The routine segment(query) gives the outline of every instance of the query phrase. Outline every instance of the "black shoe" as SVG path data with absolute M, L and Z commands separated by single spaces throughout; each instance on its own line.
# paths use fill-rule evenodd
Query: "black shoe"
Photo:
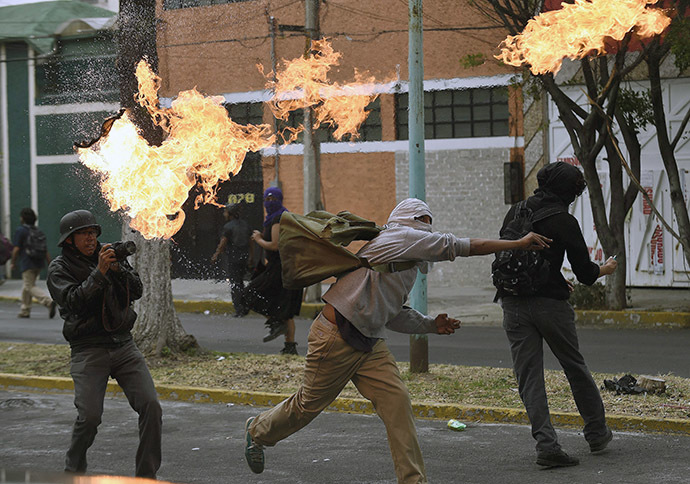
M 283 349 L 280 352 L 280 354 L 287 355 L 297 355 L 299 354 L 296 348 L 298 343 L 294 342 L 285 342 Z
M 589 443 L 591 453 L 603 451 L 612 440 L 613 439 L 613 435 L 610 429 L 607 428 L 607 434 L 603 437 L 599 439 L 593 441 Z
M 49 318 L 51 319 L 55 317 L 56 313 L 56 302 L 54 301 L 52 301 L 49 307 Z
M 266 324 L 269 329 L 269 333 L 263 337 L 263 342 L 267 342 L 272 340 L 283 334 L 287 331 L 287 326 L 286 322 L 277 320 L 269 320 Z
M 245 457 L 250 468 L 253 472 L 258 474 L 263 472 L 265 461 L 264 457 L 263 446 L 254 442 L 248 430 L 250 425 L 255 417 L 251 417 L 247 419 L 245 426 Z
M 548 467 L 565 467 L 579 465 L 579 459 L 575 457 L 571 457 L 562 450 L 556 450 L 558 451 L 542 452 L 538 454 L 536 462 L 538 465 Z

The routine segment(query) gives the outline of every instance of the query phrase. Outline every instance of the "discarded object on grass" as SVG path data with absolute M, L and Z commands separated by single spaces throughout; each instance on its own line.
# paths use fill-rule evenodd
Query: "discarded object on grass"
M 459 421 L 454 419 L 450 419 L 447 424 L 447 427 L 452 430 L 458 431 L 462 431 L 466 428 L 465 424 Z
M 646 392 L 646 390 L 637 384 L 637 379 L 631 375 L 627 374 L 619 379 L 615 378 L 611 380 L 604 379 L 604 386 L 607 390 L 614 391 L 618 394 L 640 394 Z
M 657 377 L 646 375 L 640 375 L 637 381 L 638 386 L 650 393 L 654 393 L 659 394 L 664 393 L 666 389 L 666 383 L 664 379 Z

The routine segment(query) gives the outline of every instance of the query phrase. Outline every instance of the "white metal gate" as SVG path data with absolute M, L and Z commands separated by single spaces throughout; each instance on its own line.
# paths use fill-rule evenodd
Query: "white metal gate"
M 638 196 L 626 220 L 627 285 L 657 287 L 690 287 L 690 266 L 685 260 L 680 243 L 668 232 L 642 196 Z M 655 130 L 651 128 L 639 135 L 642 146 L 642 169 L 640 181 L 661 214 L 677 233 L 677 222 L 672 209 L 667 178 L 658 150 Z M 690 84 L 687 79 L 675 79 L 664 82 L 664 94 L 668 109 L 668 121 L 671 128 L 671 136 L 675 136 L 673 128 L 678 125 L 690 106 Z M 579 220 L 592 260 L 598 263 L 604 263 L 604 256 L 595 228 L 587 189 L 570 208 L 571 213 Z M 559 118 L 555 104 L 551 102 L 549 108 L 549 154 L 552 161 L 564 161 L 579 165 L 573 153 L 567 133 Z M 690 136 L 681 140 L 676 152 L 686 204 L 690 207 L 688 191 L 690 182 Z M 598 166 L 602 189 L 608 207 L 610 195 L 608 175 L 605 162 L 599 161 Z M 587 102 L 581 87 L 573 86 L 566 91 L 575 101 L 584 106 Z M 573 277 L 566 258 L 563 271 L 567 277 Z M 628 156 L 622 145 L 623 156 Z

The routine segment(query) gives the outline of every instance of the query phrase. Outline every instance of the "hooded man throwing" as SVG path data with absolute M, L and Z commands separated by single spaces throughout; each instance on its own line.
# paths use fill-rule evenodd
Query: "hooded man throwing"
M 296 393 L 272 409 L 247 420 L 245 455 L 252 472 L 259 473 L 264 469 L 263 446 L 272 446 L 304 427 L 335 400 L 348 381 L 352 381 L 362 395 L 371 401 L 386 427 L 398 483 L 427 483 L 426 474 L 416 432 L 411 402 L 395 361 L 384 340 L 385 328 L 404 333 L 424 333 L 453 334 L 461 322 L 442 314 L 432 318 L 403 305 L 417 277 L 417 268 L 426 274 L 428 262 L 453 260 L 458 256 L 484 255 L 507 249 L 541 249 L 548 246 L 549 240 L 533 232 L 516 241 L 460 238 L 448 233 L 431 232 L 432 214 L 425 202 L 410 198 L 402 201 L 392 212 L 385 229 L 357 253 L 372 265 L 414 262 L 413 266 L 405 264 L 403 270 L 382 273 L 366 268 L 360 268 L 339 277 L 322 298 L 327 304 L 312 324 L 309 335 L 304 381 Z

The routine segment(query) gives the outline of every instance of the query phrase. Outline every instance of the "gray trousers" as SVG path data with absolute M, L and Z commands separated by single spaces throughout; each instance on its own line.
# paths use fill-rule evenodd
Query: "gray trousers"
M 537 442 L 536 446 L 537 452 L 547 452 L 560 449 L 554 429 L 551 423 L 544 379 L 543 356 L 543 342 L 546 342 L 562 367 L 567 378 L 578 410 L 584 421 L 584 437 L 589 442 L 604 437 L 607 432 L 604 407 L 598 388 L 591 375 L 580 352 L 574 318 L 575 314 L 568 301 L 539 297 L 504 297 L 501 301 L 504 316 L 503 325 L 510 343 L 514 371 L 517 379 L 520 396 L 525 406 L 532 428 L 532 435 Z
M 75 394 L 74 403 L 78 411 L 78 416 L 74 424 L 70 447 L 66 456 L 65 471 L 83 473 L 87 468 L 86 454 L 89 447 L 93 444 L 102 415 L 104 398 L 109 377 L 115 378 L 123 390 L 131 406 L 139 415 L 139 436 L 140 442 L 137 450 L 135 476 L 155 479 L 161 460 L 162 412 L 155 387 L 144 358 L 132 340 L 119 348 L 93 347 L 72 352 L 70 372 L 74 382 Z

